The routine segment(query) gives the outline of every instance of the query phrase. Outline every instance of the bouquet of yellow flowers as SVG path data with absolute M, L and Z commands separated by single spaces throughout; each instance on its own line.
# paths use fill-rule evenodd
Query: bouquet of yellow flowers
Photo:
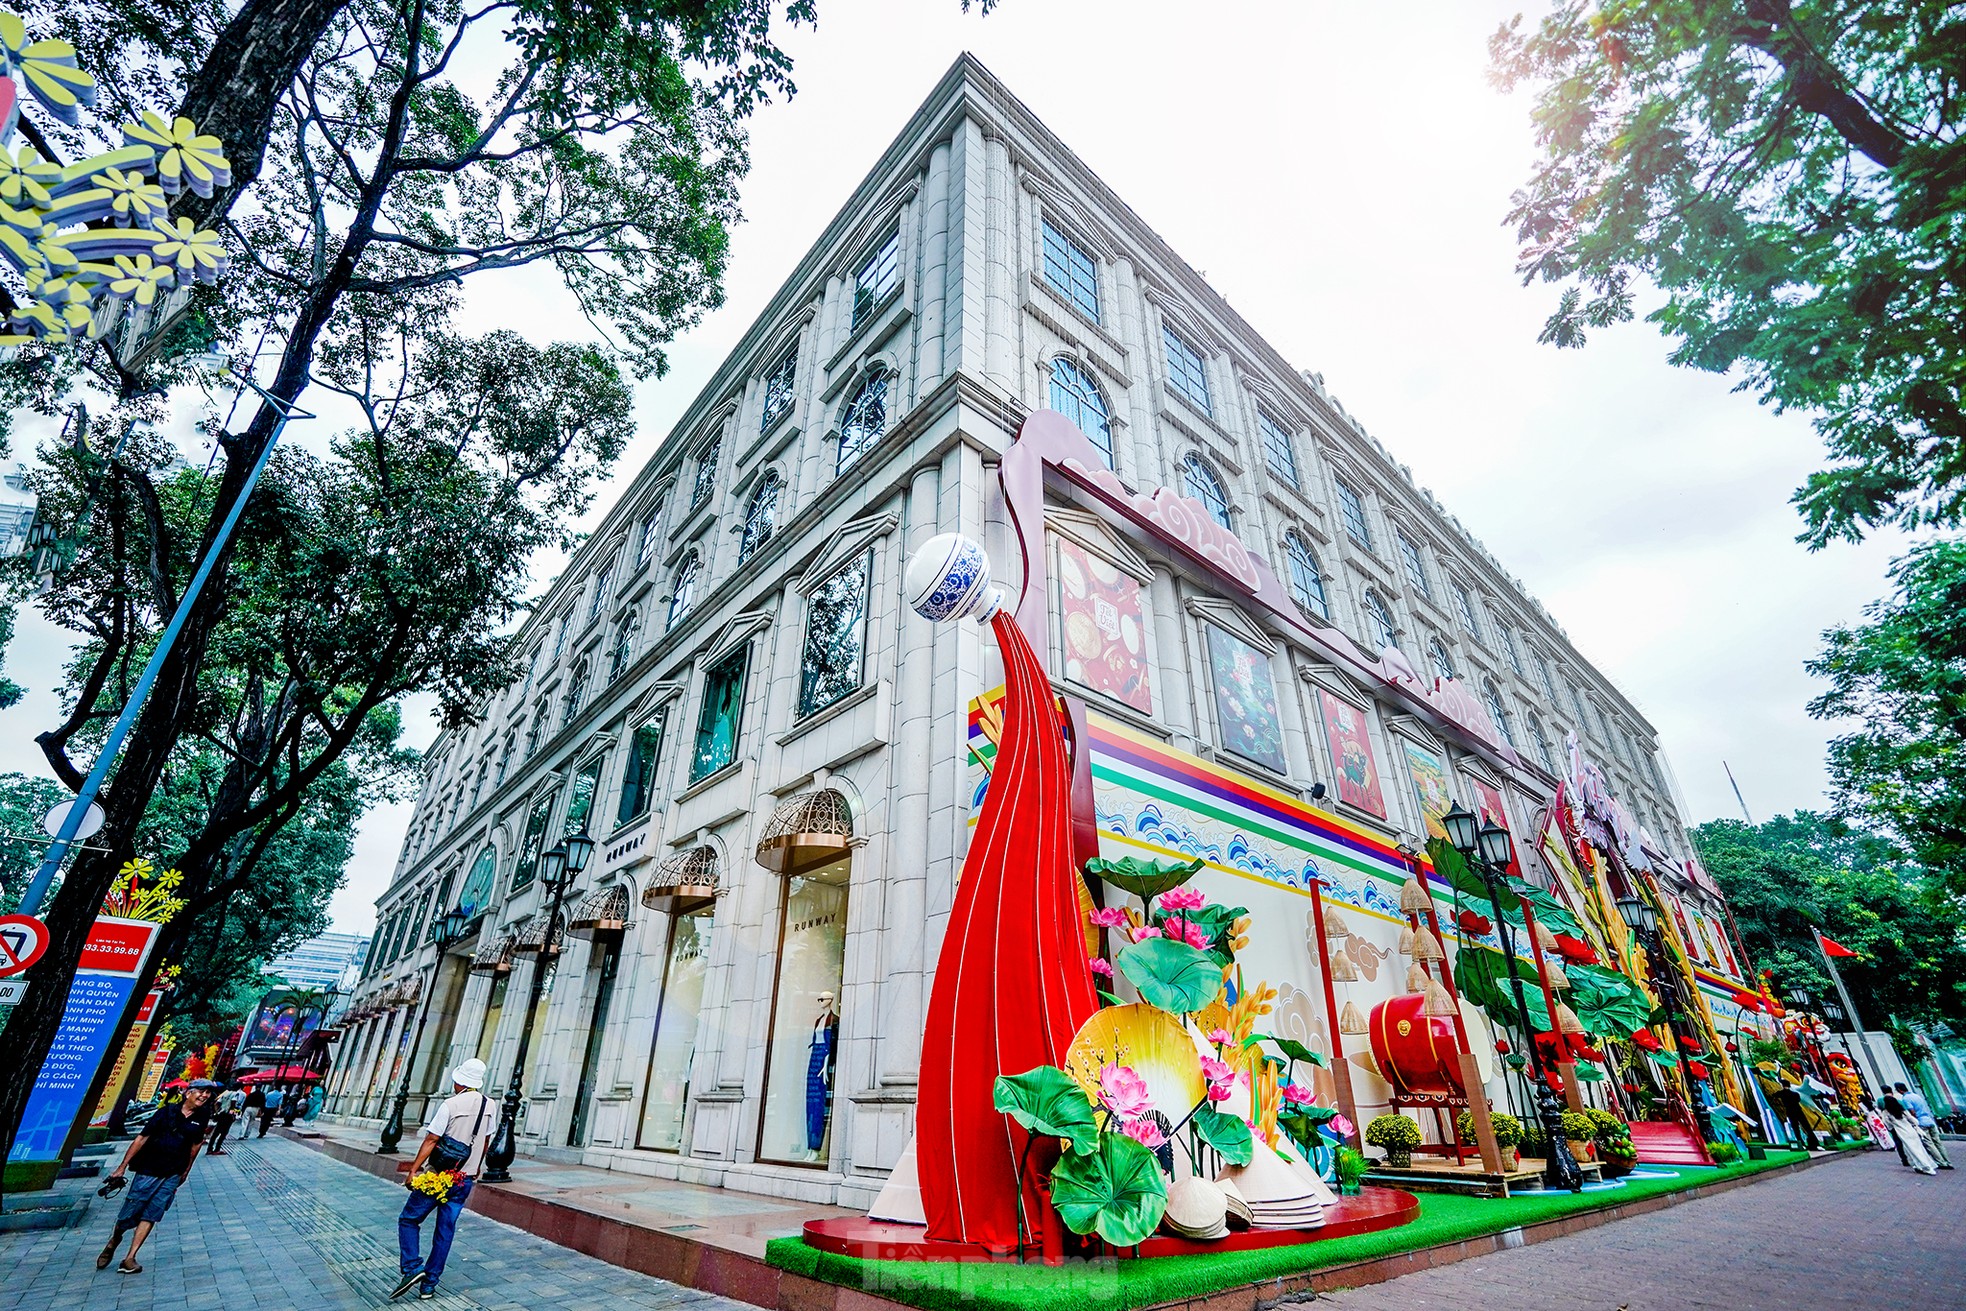
M 425 1170 L 413 1176 L 408 1183 L 411 1190 L 431 1197 L 440 1203 L 447 1201 L 452 1190 L 462 1174 L 457 1171 L 447 1171 Z

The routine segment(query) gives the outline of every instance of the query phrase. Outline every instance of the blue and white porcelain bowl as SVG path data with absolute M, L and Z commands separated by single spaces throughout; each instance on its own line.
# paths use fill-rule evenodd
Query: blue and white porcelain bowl
M 921 546 L 911 558 L 904 576 L 905 595 L 911 608 L 934 623 L 973 616 L 979 622 L 987 621 L 1003 607 L 1002 591 L 991 585 L 989 559 L 980 544 L 962 534 L 948 533 L 935 536 Z

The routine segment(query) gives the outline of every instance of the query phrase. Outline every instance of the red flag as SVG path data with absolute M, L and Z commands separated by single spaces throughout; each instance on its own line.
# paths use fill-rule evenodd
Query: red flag
M 1815 935 L 1824 954 L 1830 957 L 1849 957 L 1860 958 L 1862 954 L 1840 944 L 1823 934 L 1820 930 L 1816 930 Z

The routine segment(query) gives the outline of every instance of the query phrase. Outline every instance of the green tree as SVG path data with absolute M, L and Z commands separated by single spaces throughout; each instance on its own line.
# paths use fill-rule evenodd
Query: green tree
M 54 805 L 69 798 L 72 793 L 53 780 L 16 773 L 0 774 L 0 913 L 11 913 L 40 861 L 46 843 L 41 839 L 43 818 Z
M 1756 966 L 1774 971 L 1778 992 L 1801 985 L 1825 999 L 1835 995 L 1812 934 L 1814 927 L 1862 956 L 1837 963 L 1865 1025 L 1882 1029 L 1893 1017 L 1919 1023 L 1966 1021 L 1966 944 L 1959 933 L 1960 906 L 1928 872 L 1910 860 L 1889 840 L 1812 812 L 1800 811 L 1752 826 L 1736 820 L 1715 820 L 1696 827 L 1691 834 L 1701 860 L 1725 893 Z
M 1858 537 L 1876 525 L 1966 522 L 1966 240 L 1966 20 L 1948 0 L 1606 0 L 1592 5 L 1569 0 L 1526 31 L 1519 16 L 1490 43 L 1498 85 L 1536 87 L 1533 121 L 1541 157 L 1509 213 L 1520 240 L 1519 272 L 1564 288 L 1541 339 L 1581 347 L 1589 330 L 1630 319 L 1642 279 L 1665 292 L 1649 319 L 1674 340 L 1673 363 L 1738 375 L 1768 405 L 1811 413 L 1834 461 L 1796 494 L 1811 546 Z
M 1966 625 L 1966 542 L 1940 540 L 1919 545 L 1892 564 L 1893 595 L 1866 608 L 1864 624 L 1828 630 L 1822 654 L 1806 665 L 1810 673 L 1829 682 L 1829 689 L 1810 703 L 1810 715 L 1831 722 L 1856 721 L 1856 728 L 1829 741 L 1828 762 L 1833 797 L 1841 813 L 1889 833 L 1956 892 L 1966 894 Z

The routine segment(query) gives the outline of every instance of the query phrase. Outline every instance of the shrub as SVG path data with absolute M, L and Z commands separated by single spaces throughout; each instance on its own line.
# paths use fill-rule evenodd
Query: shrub
M 1370 1165 L 1368 1158 L 1361 1151 L 1348 1147 L 1342 1147 L 1337 1151 L 1335 1159 L 1336 1174 L 1342 1184 L 1355 1184 L 1363 1178 Z
M 1417 1123 L 1404 1115 L 1390 1113 L 1375 1117 L 1368 1125 L 1364 1139 L 1368 1144 L 1386 1148 L 1390 1151 L 1400 1151 L 1409 1152 L 1421 1143 L 1421 1132 Z
M 1598 1108 L 1588 1108 L 1582 1113 L 1591 1121 L 1594 1131 L 1593 1136 L 1601 1141 L 1607 1138 L 1620 1138 L 1629 1137 L 1629 1130 L 1627 1124 L 1617 1116 Z
M 1513 1115 L 1491 1111 L 1491 1125 L 1498 1145 L 1502 1147 L 1519 1146 L 1524 1140 L 1525 1129 L 1522 1121 Z M 1456 1127 L 1460 1140 L 1464 1143 L 1472 1143 L 1476 1141 L 1474 1118 L 1470 1110 L 1462 1110 L 1456 1118 Z
M 1709 1155 L 1716 1164 L 1725 1164 L 1733 1162 L 1739 1159 L 1739 1150 L 1733 1143 L 1715 1142 L 1708 1142 L 1704 1145 Z
M 1590 1141 L 1595 1139 L 1595 1127 L 1589 1116 L 1575 1111 L 1564 1111 L 1561 1118 L 1562 1131 L 1566 1139 L 1573 1141 Z

